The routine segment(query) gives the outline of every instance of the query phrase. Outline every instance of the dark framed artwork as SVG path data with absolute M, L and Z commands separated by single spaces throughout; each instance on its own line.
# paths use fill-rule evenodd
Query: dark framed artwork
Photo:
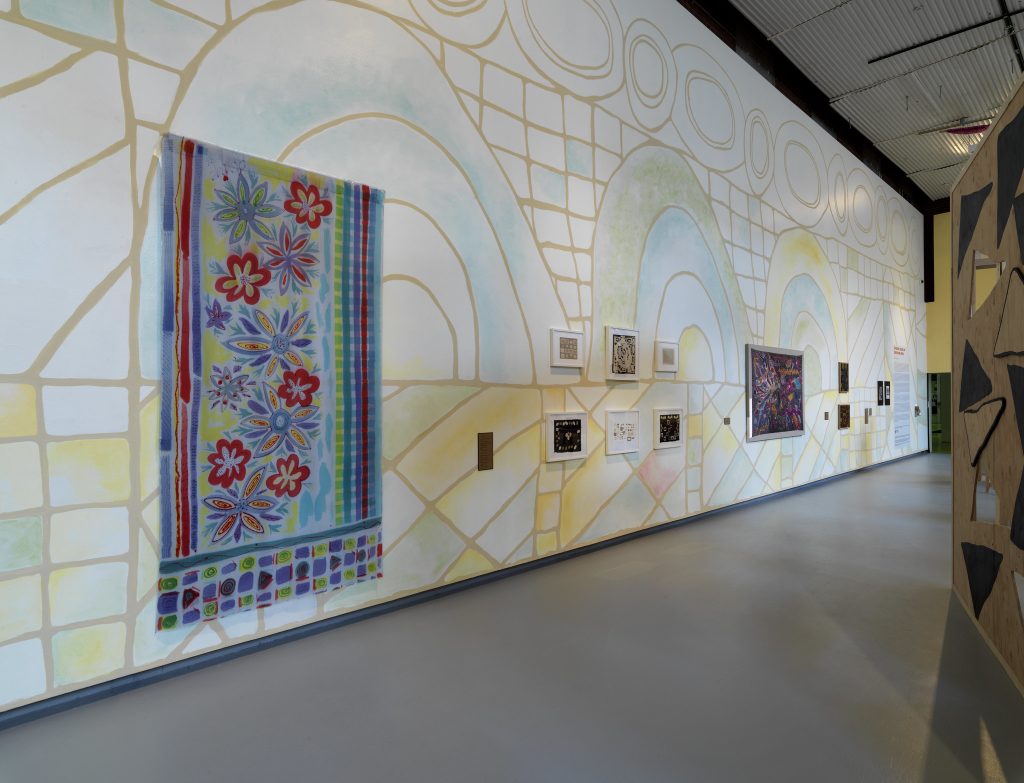
M 568 412 L 566 413 L 549 413 L 546 417 L 546 462 L 555 462 L 587 458 L 587 414 L 583 412 Z
M 849 393 L 849 364 L 845 362 L 838 362 L 838 393 Z
M 880 380 L 877 383 L 877 406 L 881 407 L 885 405 L 885 399 L 884 382 Z
M 752 441 L 801 436 L 804 432 L 803 363 L 803 353 L 799 351 L 747 344 L 747 440 Z
M 850 404 L 840 404 L 838 407 L 838 429 L 842 430 L 850 428 L 851 419 Z
M 891 405 L 891 385 L 890 381 L 884 381 L 884 405 L 889 406 Z

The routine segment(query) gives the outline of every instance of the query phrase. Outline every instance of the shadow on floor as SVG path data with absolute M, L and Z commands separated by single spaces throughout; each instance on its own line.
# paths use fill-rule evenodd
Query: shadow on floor
M 952 592 L 949 597 L 944 637 L 935 695 L 930 737 L 920 779 L 926 783 L 969 780 L 998 783 L 1024 780 L 1024 744 L 1020 741 L 1024 718 L 1024 698 L 1008 700 L 1005 694 L 1015 692 L 1016 688 Z

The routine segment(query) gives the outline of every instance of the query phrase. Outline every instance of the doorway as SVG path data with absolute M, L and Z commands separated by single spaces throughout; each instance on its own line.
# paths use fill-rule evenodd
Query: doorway
M 951 373 L 928 373 L 929 402 L 930 451 L 934 453 L 951 453 Z

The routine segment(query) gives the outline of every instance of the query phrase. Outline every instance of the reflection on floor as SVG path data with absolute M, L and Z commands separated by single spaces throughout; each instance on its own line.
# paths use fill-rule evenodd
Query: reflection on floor
M 275 781 L 279 780 L 504 781 L 1014 781 L 1024 779 L 1024 703 L 950 593 L 949 458 L 929 454 L 693 524 L 240 659 L 0 733 L 0 781 Z

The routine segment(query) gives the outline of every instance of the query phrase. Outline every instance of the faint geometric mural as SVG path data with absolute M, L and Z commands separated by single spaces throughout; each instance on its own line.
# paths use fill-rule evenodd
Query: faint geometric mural
M 277 0 L 100 0 L 88 3 L 0 0 L 0 134 L 7 152 L 0 201 L 4 305 L 0 315 L 0 710 L 238 642 L 919 450 L 927 443 L 923 419 L 914 419 L 909 448 L 894 448 L 892 406 L 862 422 L 878 378 L 891 378 L 892 346 L 906 346 L 916 404 L 925 404 L 920 216 L 676 4 L 659 0 L 542 3 L 529 0 Z M 155 150 L 164 131 L 384 189 L 381 480 L 386 578 L 192 626 L 155 632 L 160 525 L 159 474 L 161 284 Z M 804 352 L 804 436 L 746 443 L 744 347 L 749 342 Z M 639 410 L 639 452 L 546 462 L 546 413 L 584 410 L 587 442 L 601 444 L 608 410 Z M 604 331 L 606 325 L 637 329 L 636 381 L 606 381 Z M 583 369 L 551 367 L 551 328 L 583 333 Z M 839 405 L 834 367 L 849 364 L 852 428 L 841 431 L 823 417 Z M 679 448 L 654 449 L 654 409 L 679 410 Z M 656 340 L 678 345 L 676 376 L 654 374 Z M 493 432 L 494 470 L 477 471 L 476 435 Z

